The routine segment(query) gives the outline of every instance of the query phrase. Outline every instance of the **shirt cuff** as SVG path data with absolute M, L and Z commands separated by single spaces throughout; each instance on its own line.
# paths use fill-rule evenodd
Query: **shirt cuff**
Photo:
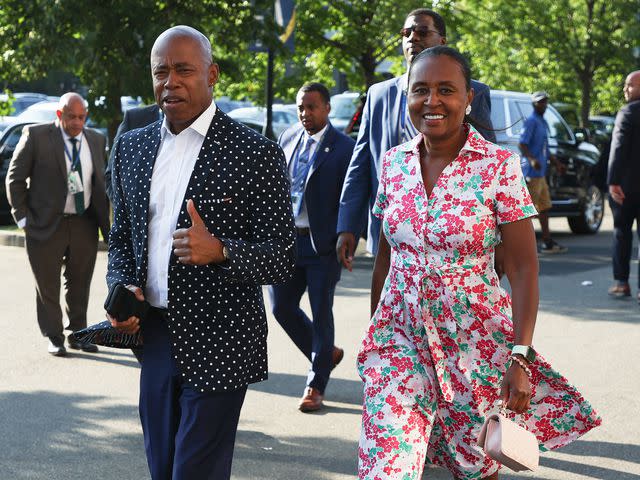
M 25 217 L 23 217 L 23 218 L 17 221 L 17 226 L 22 229 L 24 229 L 26 226 L 27 222 L 27 218 Z

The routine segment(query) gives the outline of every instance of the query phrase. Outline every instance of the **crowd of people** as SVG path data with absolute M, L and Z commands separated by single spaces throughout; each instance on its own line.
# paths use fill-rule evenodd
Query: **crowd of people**
M 441 465 L 458 478 L 497 479 L 500 465 L 478 446 L 477 437 L 485 418 L 503 406 L 516 413 L 544 450 L 564 446 L 601 423 L 591 405 L 534 350 L 533 341 L 538 305 L 538 254 L 567 251 L 550 237 L 547 212 L 551 206 L 545 175 L 549 161 L 563 168 L 550 153 L 543 115 L 549 98 L 545 91 L 532 94 L 533 113 L 525 124 L 519 145 L 522 157 L 497 145 L 490 117 L 489 87 L 472 78 L 471 66 L 462 54 L 446 45 L 445 19 L 429 8 L 410 11 L 400 31 L 407 73 L 369 88 L 356 142 L 331 126 L 329 90 L 317 81 L 301 86 L 295 98 L 300 122 L 284 132 L 275 144 L 217 109 L 213 92 L 220 73 L 207 36 L 189 26 L 174 26 L 158 36 L 149 55 L 156 105 L 126 112 L 104 174 L 104 139 L 85 128 L 86 102 L 75 92 L 61 96 L 57 122 L 26 127 L 7 174 L 7 192 L 16 223 L 25 230 L 28 257 L 36 281 L 38 322 L 52 356 L 66 355 L 62 309 L 59 303 L 60 274 L 63 270 L 68 329 L 75 332 L 87 326 L 86 312 L 100 228 L 109 245 L 107 281 L 110 288 L 120 284 L 151 306 L 144 321 L 134 315 L 121 322 L 107 313 L 111 326 L 123 334 L 142 334 L 144 346 L 134 351 L 141 365 L 140 416 L 152 480 L 230 478 L 236 431 L 248 385 L 267 379 L 267 322 L 261 286 L 268 285 L 272 314 L 311 365 L 298 407 L 303 413 L 321 410 L 332 370 L 343 360 L 344 349 L 335 345 L 333 298 L 343 267 L 351 271 L 359 235 L 366 229 L 369 250 L 376 256 L 372 277 L 370 322 L 357 353 L 357 368 L 363 383 L 363 408 L 357 472 L 361 480 L 420 479 L 426 462 Z M 615 228 L 614 285 L 609 293 L 627 297 L 633 219 L 640 220 L 636 174 L 640 132 L 640 71 L 628 76 L 624 92 L 628 105 L 618 114 L 611 150 L 609 188 Z M 69 337 L 67 346 L 96 353 L 98 346 Z M 310 301 L 311 319 L 299 306 L 306 290 Z M 511 287 L 511 296 L 502 288 L 497 271 L 504 273 Z M 537 244 L 532 219 L 538 217 L 543 232 Z M 113 208 L 113 223 L 109 225 L 108 197 Z

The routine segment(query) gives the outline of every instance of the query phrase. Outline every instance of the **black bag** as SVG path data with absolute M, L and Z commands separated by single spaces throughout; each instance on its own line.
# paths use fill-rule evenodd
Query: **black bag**
M 143 346 L 141 330 L 134 334 L 129 334 L 123 333 L 114 328 L 109 321 L 104 321 L 75 332 L 69 336 L 78 342 L 85 342 L 115 348 L 138 348 Z M 141 322 L 146 318 L 150 305 L 147 301 L 142 302 L 136 299 L 135 294 L 129 290 L 122 284 L 114 284 L 110 290 L 104 305 L 105 310 L 113 317 L 122 322 L 132 316 L 139 317 Z
M 104 309 L 119 322 L 127 320 L 129 317 L 134 316 L 139 318 L 141 322 L 145 319 L 150 307 L 149 303 L 145 301 L 140 301 L 136 298 L 135 293 L 128 289 L 121 283 L 113 284 L 104 303 Z

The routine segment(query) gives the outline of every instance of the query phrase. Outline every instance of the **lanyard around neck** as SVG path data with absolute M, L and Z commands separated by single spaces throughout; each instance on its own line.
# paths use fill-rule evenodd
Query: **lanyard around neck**
M 71 164 L 71 170 L 76 170 L 78 165 L 80 161 L 80 154 L 82 146 L 82 137 L 76 141 L 80 142 L 75 156 L 76 157 L 72 157 L 71 153 L 70 153 L 68 148 L 67 143 L 68 140 L 64 140 L 64 145 L 65 153 L 69 160 Z

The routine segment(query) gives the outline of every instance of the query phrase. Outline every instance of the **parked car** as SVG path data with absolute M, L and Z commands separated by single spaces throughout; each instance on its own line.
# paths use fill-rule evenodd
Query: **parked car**
M 266 108 L 262 107 L 248 107 L 235 109 L 228 113 L 231 118 L 252 128 L 260 133 L 262 133 L 266 120 Z M 282 132 L 298 121 L 297 115 L 288 107 L 274 103 L 272 111 L 272 128 L 276 140 Z
M 548 214 L 553 217 L 566 217 L 571 231 L 580 234 L 594 234 L 599 230 L 604 214 L 604 194 L 596 185 L 595 177 L 598 167 L 600 152 L 594 145 L 574 133 L 560 113 L 550 104 L 544 116 L 549 128 L 549 145 L 551 152 L 566 166 L 566 172 L 561 176 L 550 163 L 547 176 L 552 200 L 552 208 Z M 530 95 L 526 93 L 492 90 L 491 95 L 492 108 L 491 119 L 496 132 L 498 144 L 520 154 L 518 143 L 525 119 L 534 111 Z
M 48 100 L 48 96 L 44 94 L 38 93 L 19 92 L 17 93 L 13 93 L 14 100 L 12 104 L 12 110 L 9 116 L 16 116 L 33 104 Z M 6 102 L 9 98 L 7 94 L 0 94 L 0 102 Z
M 331 96 L 331 111 L 329 115 L 329 120 L 335 128 L 353 137 L 357 136 L 361 120 L 362 110 L 366 99 L 366 95 L 355 92 L 345 92 Z
M 602 143 L 606 143 L 610 142 L 614 127 L 615 123 L 615 116 L 595 115 L 589 117 L 589 126 L 596 140 Z
M 254 105 L 249 101 L 233 100 L 226 96 L 216 97 L 215 100 L 216 106 L 220 108 L 222 112 L 228 113 L 236 109 L 241 108 L 251 107 Z

